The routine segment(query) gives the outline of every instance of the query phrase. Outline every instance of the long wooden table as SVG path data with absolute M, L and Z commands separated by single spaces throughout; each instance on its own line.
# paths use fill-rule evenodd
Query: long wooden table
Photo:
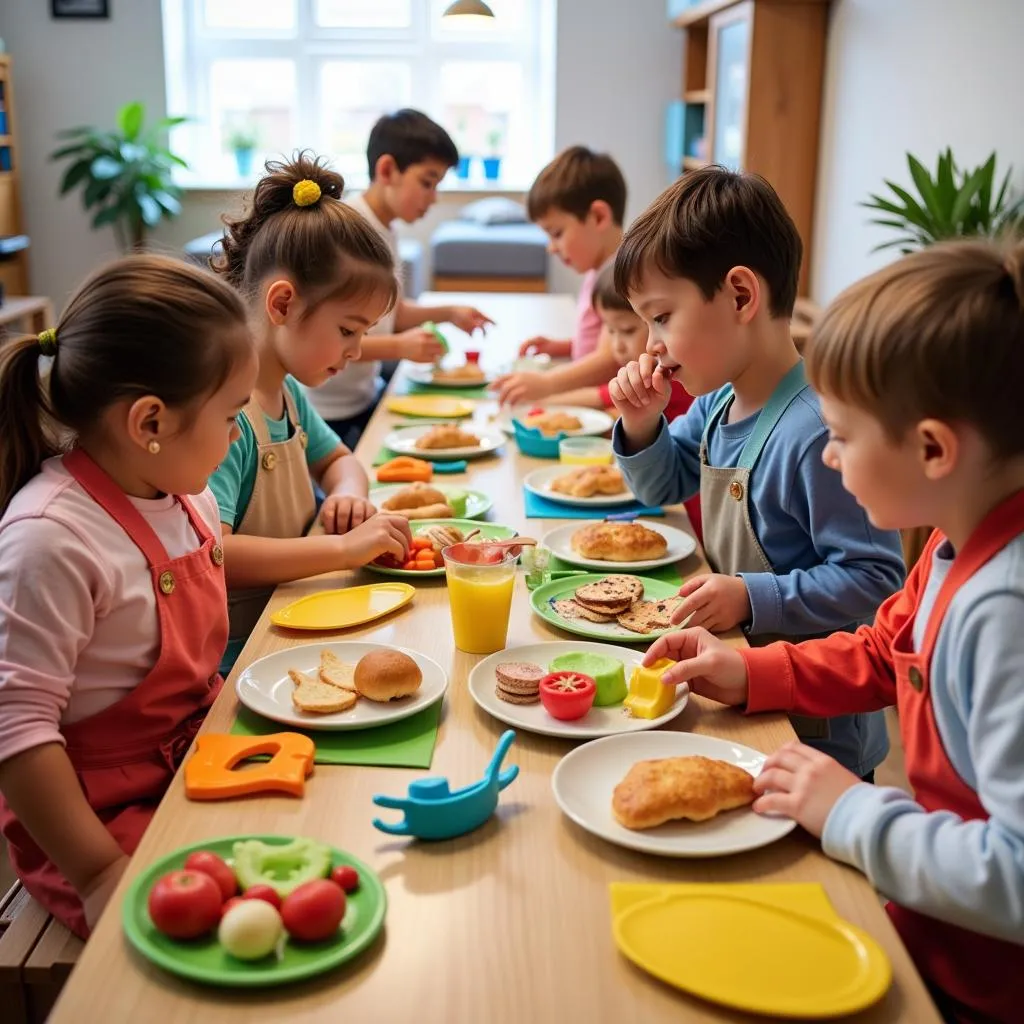
M 860 874 L 825 857 L 816 842 L 799 830 L 765 849 L 720 859 L 674 860 L 636 854 L 591 836 L 562 816 L 551 794 L 550 773 L 571 744 L 520 731 L 509 761 L 520 764 L 520 776 L 502 796 L 497 816 L 476 832 L 449 843 L 420 845 L 387 837 L 372 828 L 374 793 L 400 794 L 417 774 L 397 769 L 318 766 L 302 800 L 274 796 L 215 803 L 189 803 L 179 775 L 171 786 L 51 1018 L 57 1024 L 162 1022 L 439 1022 L 495 1024 L 506 1022 L 747 1021 L 754 1018 L 694 1000 L 638 971 L 617 952 L 612 937 L 607 884 L 613 881 L 821 882 L 839 913 L 874 936 L 890 955 L 896 979 L 886 998 L 854 1019 L 865 1024 L 928 1024 L 940 1019 L 871 887 Z M 185 844 L 242 833 L 309 835 L 353 852 L 380 872 L 390 905 L 383 937 L 353 963 L 311 982 L 274 991 L 216 990 L 181 981 L 133 953 L 120 931 L 120 905 L 126 884 L 145 864 Z M 423 581 L 412 604 L 389 618 L 332 636 L 411 647 L 439 661 L 451 678 L 431 774 L 449 776 L 456 785 L 478 778 L 504 726 L 477 708 L 467 692 L 467 675 L 479 657 L 454 651 L 444 581 Z M 574 305 L 564 296 L 466 295 L 498 321 L 484 352 L 510 359 L 517 341 L 534 334 L 570 335 Z M 520 480 L 543 462 L 520 456 L 511 442 L 501 456 L 471 463 L 466 480 L 495 498 L 491 518 L 538 537 L 556 523 L 525 519 Z M 749 717 L 695 697 L 671 728 L 726 737 L 769 752 L 794 736 L 786 718 L 778 714 Z M 531 614 L 522 578 L 517 579 L 508 646 L 565 637 Z M 362 570 L 280 586 L 271 609 L 328 586 L 378 581 L 380 577 Z M 271 627 L 265 614 L 238 665 L 305 640 Z M 374 417 L 358 450 L 368 465 L 397 418 L 382 409 Z M 231 679 L 209 715 L 205 730 L 227 732 L 238 708 Z M 671 510 L 665 522 L 689 528 L 682 507 Z M 705 567 L 695 555 L 680 566 L 687 576 Z M 438 302 L 460 301 L 447 293 Z

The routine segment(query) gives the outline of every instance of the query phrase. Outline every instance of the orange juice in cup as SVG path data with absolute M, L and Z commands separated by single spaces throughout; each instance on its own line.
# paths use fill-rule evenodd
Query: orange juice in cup
M 516 570 L 516 556 L 506 551 L 487 552 L 485 545 L 463 544 L 451 545 L 443 550 L 455 646 L 464 652 L 476 654 L 489 654 L 503 649 L 505 645 Z

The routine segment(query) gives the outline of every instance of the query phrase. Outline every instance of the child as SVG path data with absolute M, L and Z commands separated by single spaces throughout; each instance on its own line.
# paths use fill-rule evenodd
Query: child
M 618 461 L 635 494 L 652 505 L 678 501 L 700 492 L 705 550 L 714 574 L 687 580 L 680 592 L 684 599 L 672 618 L 719 632 L 743 625 L 755 644 L 780 634 L 793 639 L 854 626 L 872 616 L 881 602 L 900 586 L 904 575 L 898 533 L 875 528 L 821 460 L 828 433 L 789 331 L 801 256 L 801 239 L 773 188 L 761 178 L 710 167 L 682 176 L 629 228 L 616 261 L 616 283 L 651 328 L 647 354 L 619 371 L 610 392 L 621 417 L 612 437 Z M 797 732 L 866 778 L 888 753 L 887 733 L 881 713 L 793 722 Z M 662 414 L 674 375 L 697 399 L 689 412 L 668 427 Z
M 410 224 L 422 218 L 437 200 L 437 186 L 459 159 L 456 147 L 446 131 L 420 111 L 405 109 L 380 117 L 370 133 L 367 153 L 371 183 L 365 192 L 349 202 L 375 229 L 392 253 L 396 267 L 400 266 L 397 236 L 392 225 L 397 220 Z M 367 334 L 360 354 L 349 366 L 345 374 L 334 377 L 309 393 L 314 407 L 350 448 L 354 448 L 377 404 L 384 387 L 381 361 L 406 359 L 430 364 L 444 353 L 441 345 L 434 335 L 420 326 L 426 321 L 450 322 L 469 335 L 493 322 L 475 307 L 459 305 L 423 307 L 399 295 L 398 300 Z
M 881 606 L 873 626 L 794 646 L 783 643 L 739 653 L 699 629 L 677 632 L 655 642 L 646 659 L 668 656 L 681 662 L 664 679 L 753 712 L 780 707 L 825 715 L 897 704 L 907 772 L 914 793 L 864 786 L 835 762 L 796 743 L 771 755 L 754 787 L 762 794 L 753 809 L 790 816 L 823 841 L 824 852 L 863 871 L 874 886 L 893 900 L 888 908 L 899 933 L 949 1021 L 1019 1023 L 1024 995 L 1024 654 L 1020 636 L 1024 615 L 1024 425 L 1017 400 L 1024 375 L 1024 245 L 1011 250 L 975 242 L 938 245 L 908 257 L 849 288 L 826 312 L 809 340 L 808 367 L 832 434 L 824 458 L 877 525 L 889 529 L 935 523 L 938 527 L 903 589 Z
M 531 352 L 572 358 L 572 363 L 546 372 L 524 371 L 499 377 L 493 384 L 503 405 L 532 401 L 560 392 L 606 383 L 618 368 L 607 342 L 600 342 L 601 322 L 590 301 L 599 271 L 610 264 L 622 238 L 627 192 L 625 180 L 615 161 L 608 154 L 597 154 L 582 146 L 573 146 L 561 153 L 541 171 L 530 190 L 527 202 L 528 214 L 550 237 L 549 252 L 557 254 L 566 265 L 584 275 L 578 299 L 576 330 L 572 341 L 535 337 L 523 343 L 519 355 L 524 356 Z
M 614 267 L 608 266 L 598 275 L 593 288 L 592 305 L 599 318 L 612 355 L 618 366 L 624 366 L 640 357 L 645 352 L 648 333 L 647 327 L 629 304 L 614 288 Z M 614 409 L 608 383 L 550 396 L 548 402 L 602 409 Z M 670 423 L 689 409 L 694 400 L 678 381 L 671 381 L 671 397 L 665 410 L 666 419 Z M 684 503 L 697 540 L 702 540 L 699 497 L 692 497 Z
M 205 484 L 238 433 L 236 418 L 256 380 L 256 361 L 242 303 L 232 290 L 208 273 L 168 256 L 127 256 L 94 274 L 70 300 L 56 328 L 0 348 L 0 737 L 0 822 L 14 868 L 32 896 L 80 937 L 87 937 L 223 681 L 216 671 L 229 630 L 216 503 Z M 76 439 L 68 450 L 53 441 L 54 426 Z M 39 355 L 53 356 L 47 384 L 40 378 Z
M 221 510 L 232 630 L 221 670 L 229 671 L 277 583 L 359 566 L 386 552 L 404 559 L 410 538 L 408 522 L 398 516 L 378 515 L 367 499 L 368 481 L 363 467 L 309 404 L 300 384 L 315 387 L 343 370 L 359 354 L 361 335 L 389 309 L 397 294 L 392 255 L 374 230 L 340 198 L 343 180 L 307 154 L 299 154 L 291 163 L 268 163 L 266 176 L 257 183 L 249 216 L 231 221 L 215 268 L 240 290 L 250 306 L 260 366 L 256 389 L 239 422 L 240 434 L 209 483 Z M 320 510 L 323 536 L 304 536 L 317 511 L 311 475 L 327 496 Z

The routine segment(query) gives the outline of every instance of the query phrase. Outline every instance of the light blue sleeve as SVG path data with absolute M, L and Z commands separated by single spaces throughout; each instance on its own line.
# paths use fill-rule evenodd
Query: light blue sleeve
M 293 378 L 287 377 L 286 382 L 295 402 L 298 419 L 308 437 L 306 456 L 307 465 L 311 466 L 335 451 L 342 442 L 335 431 L 331 429 L 323 418 L 313 407 L 305 390 Z
M 244 415 L 239 415 L 238 420 L 240 435 L 230 446 L 223 462 L 209 479 L 208 484 L 217 502 L 221 522 L 236 530 L 244 516 L 252 496 L 257 469 L 256 448 L 255 438 L 252 429 Z
M 629 487 L 641 502 L 648 505 L 676 504 L 686 500 L 700 492 L 700 446 L 709 409 L 709 396 L 701 396 L 690 408 L 684 416 L 678 417 L 669 425 L 663 415 L 657 436 L 650 446 L 632 455 L 626 455 L 626 443 L 621 421 L 617 421 L 613 430 L 612 439 L 616 460 Z
M 937 672 L 957 681 L 968 701 L 933 701 L 946 713 L 937 725 L 949 755 L 968 753 L 971 762 L 959 770 L 964 779 L 973 770 L 973 784 L 989 820 L 964 820 L 949 811 L 928 812 L 901 790 L 860 784 L 847 791 L 830 812 L 822 839 L 826 854 L 861 869 L 877 889 L 901 905 L 977 932 L 1024 945 L 1024 646 L 1020 638 L 1024 615 L 1024 594 L 1003 592 L 986 597 L 968 611 L 948 665 L 933 664 L 933 686 L 938 680 Z
M 771 573 L 743 573 L 753 611 L 749 634 L 778 633 L 794 636 L 824 633 L 854 622 L 871 620 L 882 602 L 899 590 L 905 579 L 905 570 L 898 532 L 878 530 L 842 484 L 840 474 L 824 465 L 821 458 L 828 436 L 823 432 L 809 441 L 796 464 L 794 475 L 786 490 L 788 506 L 784 510 L 808 535 L 816 556 L 816 565 L 775 575 Z

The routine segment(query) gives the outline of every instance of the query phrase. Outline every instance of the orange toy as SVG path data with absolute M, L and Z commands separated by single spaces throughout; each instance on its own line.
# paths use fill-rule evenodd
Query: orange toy
M 432 478 L 434 469 L 430 462 L 409 456 L 399 456 L 377 467 L 376 475 L 377 481 L 382 483 L 397 482 L 429 482 Z
M 305 779 L 313 770 L 315 747 L 310 737 L 296 733 L 283 732 L 259 737 L 251 737 L 222 734 L 205 734 L 197 738 L 196 751 L 186 764 L 184 773 L 186 794 L 191 800 L 218 800 L 268 791 L 282 792 L 295 796 L 303 796 Z M 269 762 L 246 767 L 243 771 L 232 770 L 243 760 L 261 754 L 272 755 Z

